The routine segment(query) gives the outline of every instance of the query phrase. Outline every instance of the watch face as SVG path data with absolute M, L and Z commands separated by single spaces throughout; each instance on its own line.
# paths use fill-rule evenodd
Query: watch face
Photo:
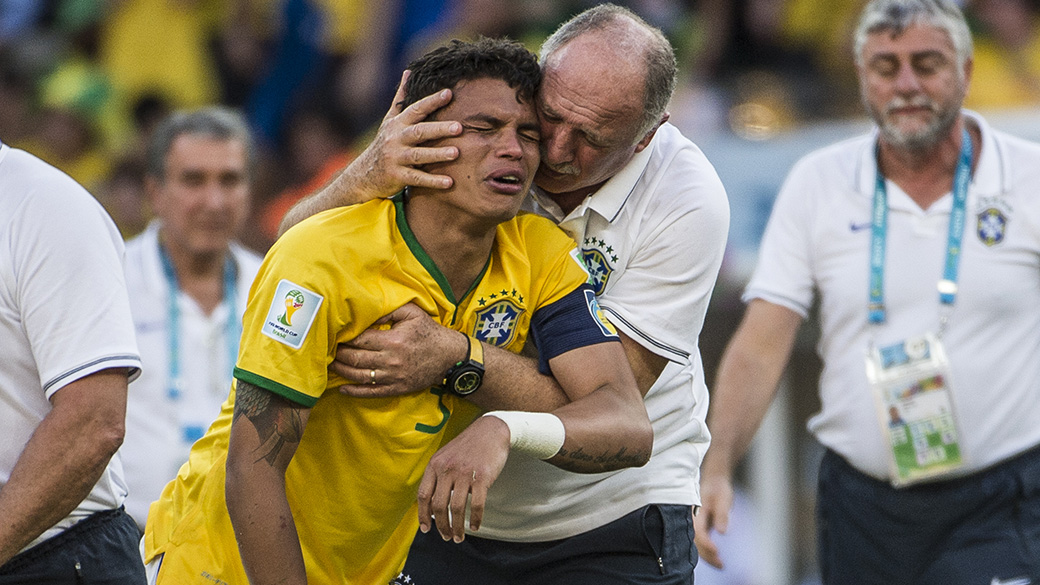
M 454 392 L 459 395 L 466 395 L 470 394 L 478 389 L 482 381 L 482 376 L 477 372 L 472 370 L 463 372 L 457 377 L 454 383 Z

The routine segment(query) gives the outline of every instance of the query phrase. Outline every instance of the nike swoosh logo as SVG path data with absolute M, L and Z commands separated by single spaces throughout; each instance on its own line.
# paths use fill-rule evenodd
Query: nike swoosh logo
M 1031 585 L 1032 581 L 1027 577 L 1022 577 L 1005 580 L 994 577 L 991 581 L 990 585 Z
M 854 222 L 850 222 L 849 227 L 852 232 L 857 232 L 866 229 L 870 228 L 872 224 L 870 222 L 864 223 L 860 223 L 858 224 Z

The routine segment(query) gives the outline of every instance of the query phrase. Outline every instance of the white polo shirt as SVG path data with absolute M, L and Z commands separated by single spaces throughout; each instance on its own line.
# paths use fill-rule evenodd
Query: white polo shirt
M 697 341 L 723 257 L 729 226 L 729 208 L 723 184 L 702 152 L 669 123 L 660 128 L 648 147 L 566 217 L 548 197 L 536 194 L 535 210 L 552 218 L 577 241 L 594 280 L 601 308 L 618 330 L 669 362 L 644 399 L 654 431 L 653 454 L 646 466 L 599 474 L 575 474 L 514 452 L 489 493 L 484 519 L 477 536 L 507 541 L 545 541 L 568 537 L 594 529 L 648 504 L 699 505 L 699 466 L 710 439 L 704 420 L 709 400 Z
M 126 277 L 134 323 L 145 371 L 133 386 L 128 402 L 126 437 L 121 451 L 129 492 L 125 508 L 143 528 L 149 507 L 187 459 L 191 446 L 208 428 L 228 396 L 248 293 L 260 265 L 261 257 L 233 242 L 231 250 L 237 272 L 234 303 L 223 301 L 208 315 L 185 293 L 177 291 L 178 360 L 181 383 L 174 390 L 171 378 L 170 286 L 161 261 L 158 236 L 160 224 L 154 220 L 143 233 L 126 244 Z
M 876 174 L 876 132 L 810 153 L 795 165 L 781 189 L 763 238 L 758 266 L 744 294 L 745 302 L 757 297 L 807 315 L 817 294 L 820 302 L 821 339 L 817 348 L 824 365 L 820 381 L 821 411 L 809 420 L 809 429 L 823 445 L 837 452 L 859 470 L 881 480 L 889 478 L 888 453 L 866 376 L 864 354 L 872 337 L 880 346 L 937 329 L 940 305 L 936 286 L 943 270 L 952 197 L 949 193 L 924 211 L 893 183 L 887 182 L 889 208 L 885 287 L 888 320 L 881 326 L 867 324 L 871 207 Z M 943 342 L 949 355 L 955 412 L 959 425 L 966 473 L 990 466 L 1040 443 L 1040 285 L 1040 146 L 991 129 L 978 115 L 966 112 L 982 129 L 981 155 L 968 192 L 967 215 L 959 272 L 959 290 Z
M 68 176 L 26 152 L 0 144 L 0 356 L 0 490 L 5 485 L 29 438 L 51 409 L 50 397 L 68 384 L 89 375 L 109 368 L 128 368 L 136 378 L 140 365 L 122 269 L 123 242 L 111 219 L 94 198 Z M 118 454 L 112 458 L 88 496 L 73 512 L 30 544 L 34 545 L 95 512 L 120 507 L 127 493 Z

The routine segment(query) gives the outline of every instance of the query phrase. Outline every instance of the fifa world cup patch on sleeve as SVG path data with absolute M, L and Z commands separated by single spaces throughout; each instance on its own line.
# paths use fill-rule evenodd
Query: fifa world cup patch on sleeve
M 605 337 L 619 337 L 616 329 L 605 316 L 599 305 L 594 292 L 590 290 L 583 290 L 585 295 L 588 308 L 590 312 L 595 319 Z
M 300 348 L 310 329 L 324 297 L 284 279 L 278 285 L 262 329 L 262 333 L 295 349 Z

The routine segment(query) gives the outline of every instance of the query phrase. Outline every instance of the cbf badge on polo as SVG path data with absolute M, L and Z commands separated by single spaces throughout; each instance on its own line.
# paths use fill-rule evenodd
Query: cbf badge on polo
M 875 398 L 879 423 L 889 445 L 891 482 L 896 488 L 947 475 L 961 468 L 964 463 L 957 420 L 951 393 L 950 366 L 941 340 L 957 293 L 958 270 L 965 219 L 967 194 L 971 176 L 972 143 L 967 131 L 962 130 L 962 144 L 955 175 L 943 277 L 938 282 L 939 295 L 937 329 L 881 347 L 871 341 L 866 353 L 866 373 Z M 885 243 L 887 231 L 887 196 L 885 180 L 878 169 L 873 203 L 868 316 L 870 324 L 879 325 L 885 321 L 884 276 Z

